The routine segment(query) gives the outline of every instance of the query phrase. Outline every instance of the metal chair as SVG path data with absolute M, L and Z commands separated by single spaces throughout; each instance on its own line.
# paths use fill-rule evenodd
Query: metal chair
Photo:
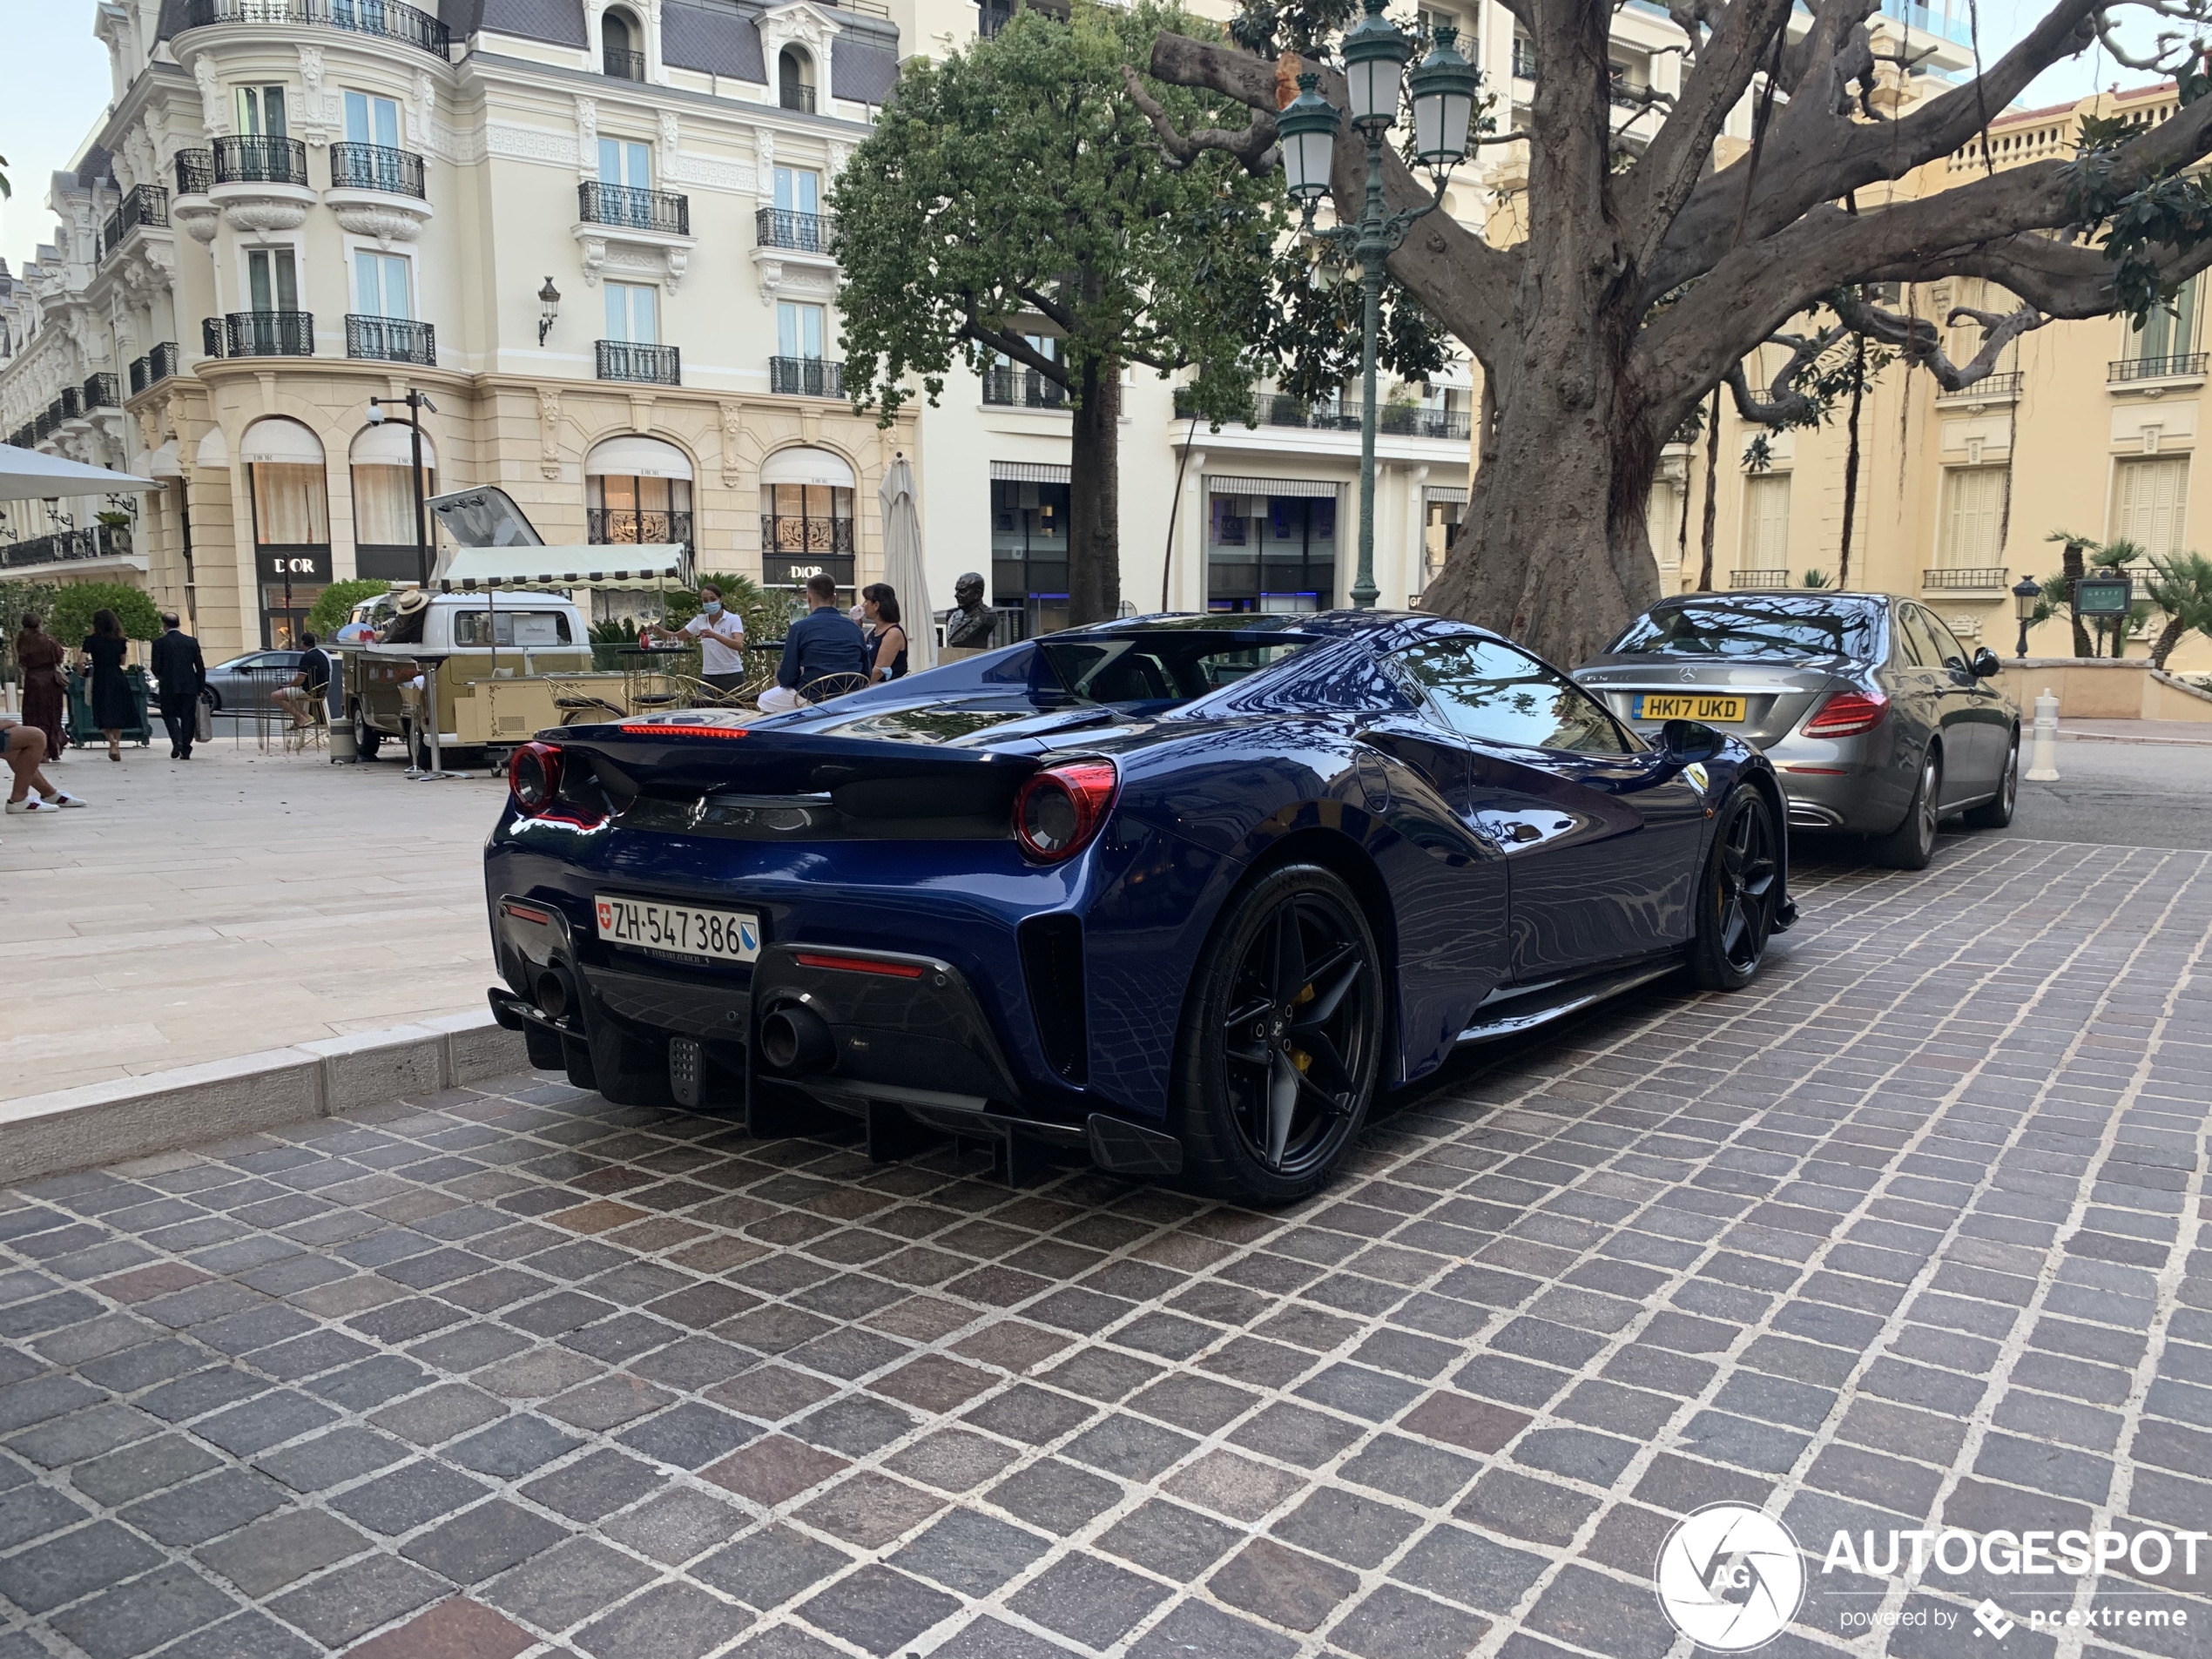
M 798 688 L 799 698 L 806 704 L 817 705 L 866 689 L 872 683 L 867 675 L 855 672 L 840 672 L 819 676 Z

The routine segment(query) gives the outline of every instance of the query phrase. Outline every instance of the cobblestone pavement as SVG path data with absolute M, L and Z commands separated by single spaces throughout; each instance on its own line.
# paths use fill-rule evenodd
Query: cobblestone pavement
M 0 1656 L 591 1655 L 599 1659 L 926 1654 L 1001 1659 L 1081 1653 L 1228 1659 L 1685 1654 L 1656 1606 L 1651 1565 L 1674 1517 L 1718 1499 L 1769 1505 L 1812 1552 L 1804 1610 L 1770 1654 L 2212 1653 L 2211 1572 L 2067 1579 L 1919 1575 L 1912 1586 L 1817 1570 L 1834 1529 L 2212 1527 L 2212 1258 L 2202 1249 L 2212 862 L 2201 853 L 1988 840 L 1956 843 L 1922 876 L 1810 870 L 1803 926 L 1750 991 L 1729 998 L 1650 995 L 1453 1074 L 1373 1130 L 1352 1172 L 1298 1211 L 1265 1216 L 1076 1172 L 1015 1193 L 945 1157 L 879 1167 L 824 1141 L 752 1142 L 714 1118 L 618 1109 L 536 1076 L 33 1187 L 0 1199 Z M 2190 1623 L 2048 1635 L 2028 1625 L 2034 1610 L 2182 1609 Z M 1969 1612 L 1986 1595 L 2019 1622 L 1999 1645 Z

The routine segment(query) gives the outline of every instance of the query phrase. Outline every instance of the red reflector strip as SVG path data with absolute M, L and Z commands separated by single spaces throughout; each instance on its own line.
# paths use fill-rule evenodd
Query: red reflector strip
M 550 914 L 541 909 L 510 902 L 503 907 L 505 913 L 524 921 L 543 925 L 550 924 L 553 919 Z
M 918 979 L 924 971 L 921 965 L 858 957 L 801 952 L 796 954 L 796 961 L 800 966 L 817 968 L 849 971 L 906 979 Z
M 646 736 L 677 735 L 690 735 L 725 738 L 741 738 L 748 735 L 748 729 L 701 725 L 625 723 L 620 728 L 625 734 Z

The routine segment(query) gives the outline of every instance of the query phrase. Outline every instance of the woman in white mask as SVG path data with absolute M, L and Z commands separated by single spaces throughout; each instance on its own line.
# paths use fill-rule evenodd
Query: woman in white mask
M 702 651 L 702 681 L 722 700 L 734 696 L 743 686 L 745 638 L 742 623 L 735 613 L 725 609 L 719 589 L 710 583 L 700 587 L 701 610 L 679 630 L 649 626 L 641 630 L 641 637 L 652 635 L 673 644 L 696 638 Z

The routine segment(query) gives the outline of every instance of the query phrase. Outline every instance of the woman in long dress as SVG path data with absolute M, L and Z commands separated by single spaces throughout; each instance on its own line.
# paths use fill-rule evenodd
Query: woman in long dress
M 114 611 L 103 608 L 93 614 L 93 632 L 84 642 L 81 664 L 91 671 L 91 698 L 94 723 L 107 738 L 109 759 L 120 762 L 120 730 L 137 725 L 137 711 L 124 667 L 129 644 Z
M 59 759 L 66 744 L 66 679 L 63 668 L 66 652 L 57 640 L 44 631 L 39 617 L 27 614 L 13 643 L 14 654 L 24 676 L 22 696 L 22 722 L 42 730 L 46 738 L 46 754 L 49 760 Z

